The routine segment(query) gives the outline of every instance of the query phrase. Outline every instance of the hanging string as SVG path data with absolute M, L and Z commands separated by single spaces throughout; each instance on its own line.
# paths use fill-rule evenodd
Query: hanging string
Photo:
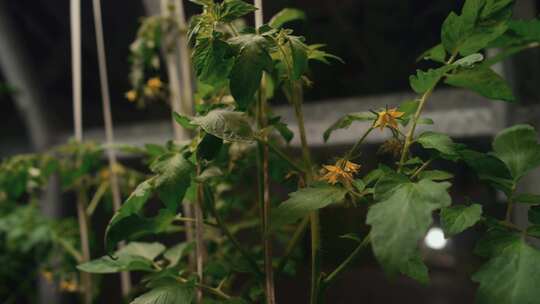
M 100 0 L 93 0 L 93 8 L 97 50 L 99 74 L 102 100 L 103 115 L 107 147 L 106 151 L 109 165 L 110 177 L 110 186 L 112 194 L 113 206 L 114 213 L 121 208 L 121 195 L 118 177 L 116 171 L 118 165 L 116 155 L 114 148 L 114 136 L 110 96 L 105 48 L 103 29 L 103 24 L 101 12 L 101 5 Z M 127 296 L 131 289 L 131 282 L 129 272 L 120 272 L 122 295 Z
M 81 5 L 80 0 L 70 0 L 70 21 L 71 39 L 72 73 L 73 107 L 74 131 L 75 139 L 78 143 L 82 142 L 82 88 L 81 32 Z M 78 219 L 81 244 L 82 262 L 90 261 L 90 251 L 88 229 L 88 217 L 86 213 L 86 194 L 81 186 L 77 194 L 77 215 Z M 92 304 L 92 286 L 91 275 L 88 273 L 81 273 L 81 279 L 84 304 Z
M 81 49 L 81 9 L 80 0 L 71 0 L 70 9 L 71 38 L 72 60 L 72 79 L 73 101 L 74 134 L 76 141 L 81 142 L 82 140 L 82 72 Z

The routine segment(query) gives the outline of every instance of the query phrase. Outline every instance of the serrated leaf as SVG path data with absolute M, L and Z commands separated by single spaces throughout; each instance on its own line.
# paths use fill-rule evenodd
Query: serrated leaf
M 476 244 L 474 251 L 475 254 L 487 258 L 495 256 L 501 254 L 501 252 L 509 246 L 510 246 L 521 237 L 517 234 L 503 229 L 497 228 L 490 228 L 482 237 Z
M 323 137 L 326 143 L 329 138 L 331 134 L 335 131 L 339 129 L 347 129 L 353 122 L 358 121 L 372 121 L 377 119 L 377 115 L 373 113 L 369 112 L 358 112 L 356 113 L 350 113 L 341 118 L 332 125 L 324 132 Z
M 256 11 L 256 7 L 251 4 L 245 2 L 241 0 L 224 0 L 220 6 L 220 21 L 225 22 L 230 22 L 235 20 L 245 15 Z
M 274 28 L 280 28 L 285 24 L 294 21 L 301 20 L 305 20 L 306 16 L 304 12 L 298 9 L 290 8 L 284 8 L 275 15 L 273 16 L 269 22 L 269 25 Z
M 173 117 L 176 122 L 185 129 L 189 130 L 193 130 L 197 128 L 196 126 L 191 124 L 191 119 L 188 117 L 184 115 L 182 115 L 176 112 L 173 112 Z M 161 154 L 165 151 L 160 151 L 160 155 Z
M 456 73 L 451 74 L 446 77 L 445 83 L 457 87 L 469 89 L 483 96 L 491 99 L 507 101 L 511 102 L 515 100 L 512 90 L 503 78 L 502 78 L 488 67 L 479 67 L 471 69 L 464 69 L 460 70 Z
M 530 208 L 529 207 L 528 215 L 528 219 L 530 223 L 540 225 L 540 206 L 535 206 Z
M 436 69 L 429 69 L 427 72 L 419 70 L 418 69 L 416 75 L 411 75 L 409 78 L 410 85 L 413 90 L 418 94 L 422 94 L 434 88 L 441 79 L 448 72 L 455 68 L 455 67 L 451 65 L 447 65 Z
M 527 235 L 532 236 L 538 238 L 540 238 L 540 225 L 532 225 L 528 227 L 526 231 L 527 233 Z
M 540 251 L 530 246 L 522 239 L 516 241 L 505 249 L 499 254 L 490 260 L 476 273 L 472 276 L 472 280 L 480 284 L 476 298 L 476 303 L 481 304 L 507 304 L 511 303 L 520 304 L 532 304 L 537 303 L 540 298 L 540 290 L 537 285 L 540 280 Z
M 218 156 L 223 145 L 223 140 L 211 134 L 206 133 L 203 137 L 199 143 L 197 147 L 197 157 L 200 159 L 209 160 L 213 160 Z
M 470 67 L 474 65 L 476 63 L 480 62 L 484 60 L 484 56 L 482 54 L 478 53 L 474 53 L 474 54 L 469 55 L 454 62 L 453 65 L 459 66 L 462 67 Z
M 82 271 L 92 273 L 114 273 L 124 271 L 145 271 L 150 272 L 154 270 L 152 261 L 165 250 L 165 246 L 159 243 L 152 243 L 132 242 L 114 253 L 113 257 L 107 256 L 78 265 L 77 268 Z
M 441 209 L 441 224 L 446 236 L 452 236 L 462 232 L 475 224 L 481 219 L 482 215 L 482 206 L 478 204 L 472 204 L 474 205 L 467 206 L 459 205 Z
M 233 64 L 234 60 L 232 49 L 227 43 L 216 37 L 206 38 L 197 39 L 193 53 L 193 66 L 199 81 L 203 83 L 218 86 L 227 80 Z
M 432 212 L 440 208 L 449 206 L 451 202 L 447 189 L 451 187 L 449 183 L 438 183 L 428 180 L 422 180 L 417 183 L 405 183 L 397 187 L 390 196 L 372 206 L 368 211 L 366 223 L 371 226 L 371 238 L 373 251 L 377 259 L 388 273 L 396 273 L 413 258 L 417 251 L 417 243 L 425 234 L 432 223 Z
M 493 144 L 494 155 L 505 163 L 510 171 L 514 181 L 518 181 L 523 176 L 531 170 L 539 166 L 540 166 L 540 145 L 537 140 L 537 134 L 533 127 L 528 125 L 517 125 L 506 129 L 499 133 L 494 139 Z
M 293 80 L 299 80 L 307 69 L 308 67 L 308 48 L 303 42 L 301 37 L 293 36 L 288 36 L 290 48 L 291 48 L 292 66 L 292 76 L 291 74 Z
M 446 55 L 447 57 L 446 51 L 443 45 L 442 44 L 438 44 L 425 52 L 421 55 L 419 57 L 416 61 L 425 60 L 432 60 L 436 62 L 443 63 L 447 62 L 446 61 Z
M 452 12 L 446 19 L 443 24 L 441 32 L 441 40 L 447 51 L 451 54 L 459 53 L 464 56 L 475 53 L 484 48 L 492 41 L 499 37 L 506 31 L 511 14 L 512 8 L 511 6 L 512 0 L 467 0 L 464 5 L 461 16 Z
M 417 142 L 422 145 L 426 149 L 432 149 L 436 150 L 442 154 L 446 155 L 450 157 L 457 157 L 458 155 L 457 146 L 449 136 L 445 134 L 428 131 L 423 133 L 417 138 Z
M 418 251 L 410 260 L 400 267 L 400 272 L 405 275 L 425 285 L 429 284 L 429 270 L 426 265 L 425 265 Z
M 225 109 L 215 109 L 203 116 L 196 117 L 192 119 L 192 123 L 198 125 L 206 132 L 221 139 L 229 141 L 253 141 L 254 139 L 251 124 L 245 114 L 241 112 L 238 112 Z
M 487 181 L 494 187 L 504 192 L 508 195 L 511 193 L 514 185 L 511 174 L 505 163 L 495 156 L 470 150 L 464 150 L 459 152 L 461 157 L 478 175 L 479 179 Z
M 179 153 L 168 153 L 159 157 L 151 164 L 150 169 L 157 174 L 153 182 L 155 190 L 156 190 L 160 199 L 171 212 L 175 213 L 180 205 L 191 180 L 191 175 L 194 171 L 194 166 Z
M 415 114 L 417 110 L 419 105 L 419 101 L 417 100 L 408 100 L 410 101 L 405 101 L 400 104 L 398 108 L 398 111 L 404 113 L 401 119 L 403 122 L 404 120 L 404 124 L 408 123 L 410 117 L 411 117 Z
M 454 175 L 448 172 L 439 170 L 427 170 L 419 173 L 418 176 L 419 179 L 429 179 L 435 181 L 441 181 L 448 180 L 454 177 Z
M 272 224 L 274 228 L 282 227 L 280 226 L 292 223 L 301 218 L 305 217 L 311 212 L 325 207 L 329 205 L 341 202 L 345 197 L 347 190 L 341 186 L 321 184 L 321 185 L 312 186 L 307 188 L 303 188 L 293 193 L 289 194 L 289 199 L 279 205 L 274 211 L 272 215 L 273 220 Z
M 536 194 L 520 193 L 522 194 L 519 194 L 515 195 L 511 198 L 512 202 L 533 205 L 539 205 L 540 203 L 540 195 Z
M 250 34 L 246 34 L 232 39 L 229 42 L 240 47 L 239 53 L 235 60 L 234 65 L 230 74 L 230 90 L 232 95 L 237 103 L 240 110 L 246 110 L 253 101 L 255 93 L 259 89 L 263 72 L 265 70 L 269 71 L 272 66 L 272 60 L 266 49 L 266 39 L 262 36 Z
M 149 291 L 141 295 L 133 300 L 130 304 L 191 304 L 193 300 L 194 291 L 193 287 L 173 281 L 169 281 L 160 283 L 155 286 Z
M 163 257 L 169 261 L 169 266 L 167 267 L 172 267 L 177 265 L 183 256 L 184 256 L 185 252 L 189 250 L 192 244 L 190 243 L 185 242 L 176 245 L 168 249 L 163 253 Z
M 411 181 L 404 175 L 391 171 L 385 173 L 377 182 L 375 186 L 374 199 L 378 201 L 384 200 L 393 195 L 394 192 L 402 185 Z
M 290 130 L 288 126 L 284 123 L 281 121 L 281 117 L 277 116 L 279 117 L 273 117 L 269 119 L 268 123 L 276 129 L 279 133 L 287 142 L 288 144 L 294 138 L 294 134 L 292 130 Z

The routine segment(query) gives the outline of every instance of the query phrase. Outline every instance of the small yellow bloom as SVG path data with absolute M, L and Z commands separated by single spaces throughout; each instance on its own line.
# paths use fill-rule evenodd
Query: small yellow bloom
M 339 159 L 335 165 L 323 165 L 323 176 L 319 179 L 325 181 L 333 185 L 338 182 L 347 183 L 351 183 L 353 179 L 353 175 L 357 173 L 361 166 L 359 165 L 343 159 Z
M 393 109 L 389 109 L 378 112 L 378 117 L 374 125 L 374 128 L 380 128 L 381 132 L 387 126 L 391 128 L 397 129 L 398 127 L 397 121 L 396 119 L 401 117 L 406 113 L 397 111 L 397 108 L 391 108 Z
M 137 99 L 138 95 L 136 91 L 134 90 L 130 90 L 124 94 L 127 100 L 131 102 L 135 102 Z
M 159 77 L 154 77 L 149 79 L 148 78 L 147 84 L 146 84 L 149 90 L 155 93 L 156 93 L 162 88 L 163 84 L 160 79 Z
M 62 280 L 59 286 L 60 290 L 70 292 L 76 292 L 78 289 L 78 283 L 73 280 Z
M 53 281 L 53 275 L 51 271 L 42 271 L 41 274 L 46 281 L 50 283 Z
M 113 172 L 117 174 L 117 175 L 121 175 L 125 173 L 125 168 L 121 165 L 117 163 L 115 163 L 113 167 Z M 109 179 L 110 177 L 110 170 L 108 166 L 107 168 L 103 168 L 103 169 L 99 171 L 99 175 L 101 179 Z

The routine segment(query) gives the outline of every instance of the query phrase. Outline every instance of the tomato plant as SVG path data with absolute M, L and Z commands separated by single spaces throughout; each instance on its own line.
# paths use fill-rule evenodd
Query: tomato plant
M 410 86 L 419 97 L 379 109 L 364 109 L 345 115 L 324 132 L 324 141 L 330 140 L 333 132 L 360 121 L 370 123 L 354 144 L 344 155 L 335 155 L 332 163 L 315 163 L 307 138 L 303 110 L 303 91 L 313 85 L 309 78 L 310 64 L 342 63 L 341 58 L 326 52 L 322 44 L 311 44 L 286 26 L 292 21 L 304 18 L 303 12 L 285 8 L 266 23 L 251 27 L 241 20 L 253 13 L 262 15 L 256 6 L 240 0 L 192 0 L 201 7 L 201 13 L 192 18 L 187 33 L 196 85 L 194 115 L 174 113 L 174 121 L 193 135 L 188 142 L 171 142 L 163 146 L 150 146 L 138 151 L 148 157 L 150 175 L 135 174 L 141 180 L 109 222 L 105 234 L 106 255 L 76 266 L 83 273 L 102 274 L 130 271 L 143 273 L 142 294 L 135 296 L 131 303 L 276 303 L 276 281 L 285 276 L 297 276 L 296 265 L 302 253 L 297 247 L 304 233 L 310 231 L 310 303 L 324 303 L 326 291 L 363 251 L 370 249 L 389 278 L 400 273 L 425 284 L 429 283 L 429 271 L 422 258 L 418 244 L 433 224 L 433 215 L 440 217 L 445 237 L 452 237 L 474 226 L 484 232 L 474 252 L 487 260 L 470 278 L 479 285 L 476 303 L 539 303 L 540 292 L 535 283 L 540 279 L 540 252 L 529 240 L 540 237 L 540 195 L 517 192 L 521 179 L 540 165 L 540 147 L 535 129 L 528 125 L 516 125 L 502 131 L 494 139 L 490 153 L 478 152 L 444 134 L 431 131 L 417 132 L 418 125 L 435 123 L 422 114 L 435 88 L 441 84 L 468 89 L 497 102 L 513 102 L 515 98 L 508 84 L 492 69 L 493 65 L 522 50 L 539 46 L 539 20 L 512 20 L 512 0 L 466 0 L 460 13 L 450 12 L 441 27 L 441 42 L 420 56 L 420 60 L 430 60 L 434 67 L 409 76 Z M 125 96 L 140 105 L 167 97 L 167 84 L 159 79 L 159 51 L 167 52 L 182 30 L 171 18 L 150 17 L 143 24 L 131 51 L 132 70 L 130 76 L 133 87 Z M 353 230 L 348 237 L 357 241 L 357 247 L 332 271 L 322 272 L 320 209 L 333 206 L 367 209 L 366 217 L 357 219 L 369 226 L 369 233 L 361 236 Z M 506 217 L 498 218 L 483 212 L 482 204 L 471 202 L 453 204 L 449 192 L 453 179 L 452 173 L 432 168 L 433 162 L 466 163 L 481 180 L 505 195 Z M 367 138 L 375 132 L 385 132 L 391 136 L 379 149 L 393 156 L 393 162 L 378 164 L 377 169 L 367 172 L 358 160 Z M 88 190 L 91 179 L 80 178 L 88 175 L 95 159 L 80 158 L 74 167 L 65 155 L 56 161 L 66 188 L 71 185 Z M 286 149 L 295 134 L 272 110 L 271 102 L 281 91 L 294 111 L 301 147 L 300 157 Z M 147 242 L 148 237 L 184 231 L 193 223 L 196 228 L 193 238 L 180 242 Z M 529 226 L 519 227 L 510 221 L 515 204 L 529 204 Z M 182 214 L 182 204 L 192 206 L 197 211 L 193 217 Z M 288 199 L 273 191 L 275 183 L 288 190 Z M 21 181 L 7 174 L 0 181 L 7 184 Z M 500 48 L 496 56 L 486 57 L 485 49 Z M 23 186 L 5 186 L 18 194 L 24 192 Z M 5 200 L 13 198 L 12 192 L 0 192 Z

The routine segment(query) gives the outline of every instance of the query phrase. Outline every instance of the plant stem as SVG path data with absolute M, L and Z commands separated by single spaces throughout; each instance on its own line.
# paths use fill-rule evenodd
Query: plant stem
M 79 231 L 80 237 L 82 258 L 81 262 L 86 262 L 90 261 L 91 257 L 90 253 L 89 234 L 89 224 L 88 217 L 86 213 L 86 209 L 87 201 L 85 189 L 83 186 L 79 186 L 77 193 L 77 214 L 79 226 Z M 92 304 L 92 282 L 91 273 L 81 272 L 81 280 L 83 288 L 83 300 L 85 304 Z
M 370 234 L 368 234 L 363 240 L 347 258 L 331 273 L 327 276 L 325 278 L 323 281 L 325 287 L 326 287 L 341 273 L 351 264 L 358 255 L 370 242 Z
M 437 83 L 433 87 L 428 90 L 421 96 L 418 107 L 413 117 L 412 125 L 407 134 L 401 155 L 399 164 L 398 169 L 398 173 L 402 172 L 403 166 L 407 159 L 409 150 L 413 142 L 414 138 L 414 133 L 419 119 L 426 102 L 432 94 Z M 448 65 L 453 63 L 458 53 L 454 53 L 446 63 Z
M 276 270 L 276 275 L 279 275 L 283 270 L 294 249 L 297 245 L 304 234 L 308 224 L 310 221 L 310 217 L 307 215 L 297 227 L 292 237 L 288 243 L 283 256 L 280 261 Z
M 205 254 L 204 237 L 204 230 L 202 209 L 204 196 L 203 189 L 203 183 L 197 185 L 197 203 L 194 209 L 195 221 L 195 232 L 196 254 L 196 269 L 199 280 L 199 282 L 203 283 L 204 259 Z M 199 290 L 197 294 L 197 303 L 202 303 L 202 292 Z M 201 171 L 201 165 L 197 162 L 197 175 L 200 175 Z
M 412 174 L 410 178 L 413 179 L 416 177 L 432 163 L 433 159 L 430 159 L 427 161 Z
M 371 132 L 374 129 L 372 125 L 362 136 L 349 151 L 345 157 L 346 160 L 351 160 L 351 157 L 355 154 L 353 154 L 357 149 L 363 142 Z
M 306 173 L 306 169 L 302 167 L 302 166 L 292 159 L 271 142 L 267 140 L 265 141 L 259 141 L 266 145 L 283 160 L 287 162 L 290 166 L 302 173 Z
M 229 300 L 233 299 L 233 297 L 223 292 L 221 289 L 212 287 L 201 283 L 195 283 L 195 285 L 201 292 L 205 291 L 225 300 Z M 186 279 L 178 276 L 177 280 L 182 283 L 186 284 L 190 282 Z
M 228 228 L 224 222 L 221 216 L 215 207 L 214 199 L 213 194 L 208 187 L 203 186 L 206 199 L 211 201 L 206 205 L 209 205 L 211 214 L 213 215 L 217 223 L 217 225 L 221 230 L 222 232 L 239 252 L 248 263 L 258 278 L 262 278 L 264 275 L 260 270 L 256 262 L 247 251 L 243 248 L 238 240 L 234 236 Z

